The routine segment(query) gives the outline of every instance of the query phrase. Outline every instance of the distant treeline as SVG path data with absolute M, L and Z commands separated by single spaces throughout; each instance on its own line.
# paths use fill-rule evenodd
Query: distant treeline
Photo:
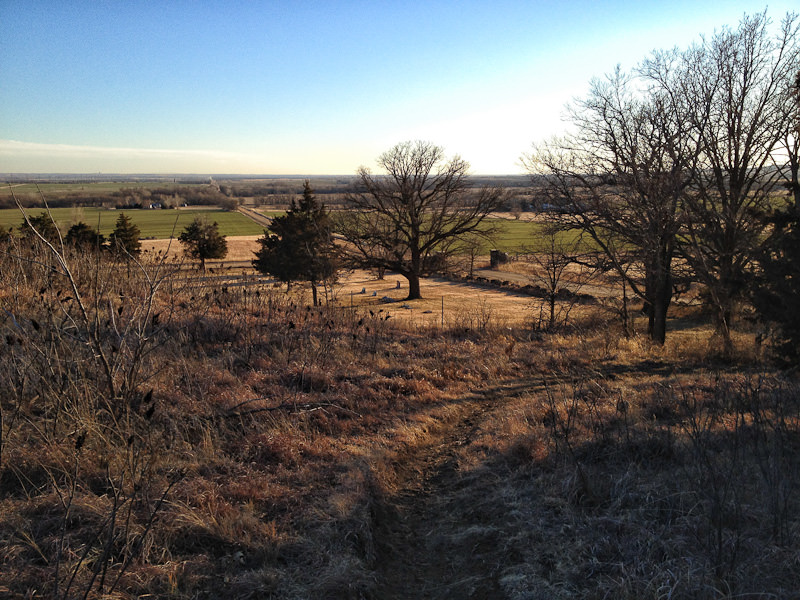
M 148 182 L 134 177 L 130 179 L 120 178 L 113 182 L 83 179 L 79 177 L 51 178 L 36 177 L 29 179 L 16 178 L 7 184 L 16 186 L 15 196 L 25 208 L 43 207 L 42 195 L 51 208 L 79 206 L 125 209 L 150 208 L 170 209 L 185 205 L 216 205 L 231 209 L 240 203 L 258 206 L 288 207 L 292 200 L 300 197 L 305 179 L 300 177 L 215 179 L 207 178 L 161 180 Z M 475 187 L 502 186 L 510 191 L 502 210 L 513 211 L 534 209 L 536 203 L 522 190 L 531 183 L 528 176 L 474 176 L 472 180 Z M 330 208 L 342 207 L 347 194 L 357 190 L 355 178 L 347 176 L 317 176 L 308 178 L 323 203 Z M 10 190 L 0 194 L 0 208 L 12 208 L 16 206 Z M 41 193 L 33 191 L 27 183 L 41 184 Z M 68 189 L 79 185 L 81 189 Z
M 149 208 L 155 204 L 160 208 L 175 208 L 184 204 L 203 205 L 223 205 L 226 198 L 217 188 L 205 185 L 195 187 L 189 186 L 178 188 L 132 188 L 114 191 L 95 192 L 91 190 L 68 192 L 21 193 L 15 195 L 24 208 L 43 207 L 42 194 L 50 208 L 57 208 L 77 206 L 114 208 Z M 9 194 L 0 197 L 0 208 L 12 208 L 16 206 L 13 197 Z

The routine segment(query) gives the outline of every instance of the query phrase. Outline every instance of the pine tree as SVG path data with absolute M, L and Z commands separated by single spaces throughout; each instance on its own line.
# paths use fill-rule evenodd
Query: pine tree
M 39 239 L 34 230 L 40 234 L 43 238 L 52 244 L 59 245 L 60 234 L 58 229 L 51 216 L 47 212 L 42 212 L 37 216 L 29 216 L 20 226 L 20 230 L 24 239 L 29 240 L 35 240 Z
M 760 271 L 756 278 L 753 295 L 753 302 L 762 319 L 774 328 L 774 349 L 778 358 L 789 364 L 800 364 L 800 312 L 797 308 L 797 300 L 800 296 L 800 179 L 800 71 L 794 76 L 793 103 L 790 109 L 793 113 L 793 135 L 787 138 L 787 147 L 789 162 L 789 173 L 786 184 L 792 196 L 785 211 L 777 211 L 772 219 L 773 230 L 759 257 Z
M 259 240 L 260 247 L 253 262 L 254 268 L 262 273 L 269 274 L 290 285 L 294 281 L 308 281 L 311 285 L 314 306 L 318 304 L 317 293 L 317 284 L 331 278 L 336 272 L 335 250 L 332 239 L 330 217 L 323 204 L 318 203 L 308 180 L 304 182 L 303 196 L 298 204 L 293 199 L 287 214 L 275 218 Z
M 197 216 L 184 230 L 178 238 L 184 248 L 184 252 L 194 259 L 199 259 L 201 263 L 201 269 L 205 272 L 205 261 L 209 259 L 223 259 L 227 254 L 227 241 L 219 232 L 217 222 L 209 223 Z
M 120 255 L 125 255 L 134 256 L 139 254 L 141 250 L 141 244 L 139 240 L 140 230 L 131 220 L 126 214 L 120 212 L 115 228 L 110 237 L 111 250 Z
M 79 222 L 71 227 L 68 231 L 65 237 L 65 242 L 70 245 L 83 250 L 99 250 L 105 245 L 105 237 L 97 231 L 93 230 L 89 225 L 83 222 Z
M 800 361 L 800 313 L 797 306 L 797 301 L 800 296 L 800 219 L 794 206 L 787 213 L 779 213 L 775 220 L 775 230 L 772 236 L 772 242 L 761 257 L 760 263 L 761 269 L 753 295 L 753 302 L 762 319 L 772 326 L 774 333 L 774 350 L 779 359 L 787 363 L 796 364 Z

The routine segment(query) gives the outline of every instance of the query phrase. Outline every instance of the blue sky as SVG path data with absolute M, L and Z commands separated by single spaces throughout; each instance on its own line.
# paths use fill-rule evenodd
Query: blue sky
M 617 63 L 628 69 L 654 49 L 684 46 L 725 25 L 735 26 L 742 14 L 762 11 L 766 5 L 747 2 L 648 1 L 581 2 L 519 1 L 220 1 L 79 1 L 0 0 L 0 172 L 351 174 L 361 165 L 372 166 L 379 153 L 404 140 L 427 139 L 466 159 L 478 175 L 520 173 L 519 156 L 534 143 L 564 130 L 563 106 L 586 92 L 590 79 L 610 72 Z M 796 4 L 788 1 L 769 4 L 769 14 L 776 22 Z

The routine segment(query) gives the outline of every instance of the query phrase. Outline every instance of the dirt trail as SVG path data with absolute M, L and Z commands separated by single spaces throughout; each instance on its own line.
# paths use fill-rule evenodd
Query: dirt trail
M 237 209 L 238 211 L 258 224 L 264 227 L 268 227 L 272 222 L 272 218 L 268 217 L 257 211 L 253 209 L 243 206 L 239 206 Z
M 484 393 L 465 403 L 459 420 L 436 436 L 435 441 L 420 448 L 412 449 L 399 460 L 400 481 L 397 493 L 385 499 L 376 512 L 376 534 L 377 546 L 376 577 L 378 584 L 374 598 L 384 600 L 423 599 L 497 599 L 505 597 L 498 581 L 502 568 L 498 546 L 503 546 L 501 532 L 491 525 L 496 507 L 482 502 L 481 490 L 496 483 L 497 475 L 483 468 L 463 474 L 458 467 L 459 455 L 470 451 L 470 444 L 488 413 L 502 408 L 504 395 L 515 393 L 509 387 Z

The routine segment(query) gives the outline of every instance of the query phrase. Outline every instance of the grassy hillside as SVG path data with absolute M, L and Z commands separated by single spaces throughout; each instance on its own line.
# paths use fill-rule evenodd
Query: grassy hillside
M 502 320 L 449 318 L 422 325 L 388 316 L 380 306 L 311 308 L 307 297 L 246 276 L 218 284 L 202 275 L 153 262 L 131 269 L 81 256 L 66 256 L 71 275 L 51 269 L 52 258 L 35 249 L 0 255 L 0 427 L 0 594 L 5 597 L 228 598 L 675 598 L 792 597 L 800 586 L 796 563 L 800 545 L 800 399 L 797 376 L 775 370 L 746 327 L 736 332 L 737 356 L 723 362 L 706 317 L 690 307 L 675 307 L 666 346 L 620 336 L 616 313 L 596 303 L 581 308 L 567 326 L 545 332 Z

